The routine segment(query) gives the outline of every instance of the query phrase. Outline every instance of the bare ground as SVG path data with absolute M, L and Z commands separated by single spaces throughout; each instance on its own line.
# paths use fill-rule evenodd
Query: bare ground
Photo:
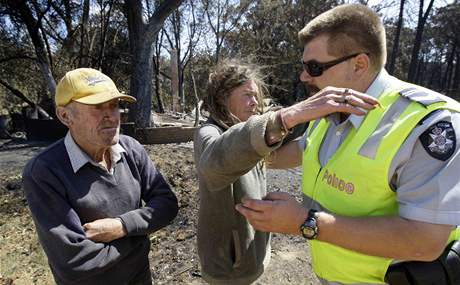
M 152 271 L 155 284 L 206 284 L 201 277 L 198 259 L 195 248 L 196 238 L 195 230 L 197 221 L 198 192 L 193 160 L 192 143 L 183 144 L 149 145 L 145 146 L 152 159 L 173 188 L 179 200 L 180 212 L 171 225 L 151 235 L 152 246 L 150 254 Z M 23 166 L 34 155 L 47 145 L 40 143 L 32 143 L 18 140 L 14 141 L 0 140 L 0 285 L 25 284 L 54 284 L 44 253 L 37 240 L 33 223 L 28 211 L 27 204 L 22 193 L 21 174 Z M 319 284 L 311 269 L 308 246 L 302 238 L 275 234 L 272 243 L 272 260 L 267 270 L 255 284 Z M 299 194 L 300 175 L 294 171 L 269 171 L 268 176 L 269 191 L 281 190 Z

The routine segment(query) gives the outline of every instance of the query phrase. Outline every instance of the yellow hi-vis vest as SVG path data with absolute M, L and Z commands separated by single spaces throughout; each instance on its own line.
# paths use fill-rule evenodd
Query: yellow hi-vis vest
M 318 159 L 320 147 L 330 124 L 322 118 L 313 130 L 311 123 L 308 130 L 307 147 L 303 155 L 303 168 L 302 185 L 303 193 L 321 206 L 325 211 L 339 215 L 354 217 L 383 216 L 391 216 L 398 215 L 398 205 L 395 192 L 389 187 L 388 175 L 391 163 L 399 148 L 417 124 L 427 115 L 437 109 L 448 109 L 460 113 L 460 103 L 450 99 L 435 103 L 426 106 L 418 102 L 402 96 L 398 90 L 384 93 L 378 98 L 381 106 L 369 112 L 357 130 L 353 128 L 327 164 L 322 168 Z M 314 272 L 321 278 L 346 284 L 365 283 L 384 284 L 385 274 L 393 259 L 366 255 L 324 242 L 313 239 L 310 243 Z M 460 239 L 460 227 L 450 234 L 449 241 Z

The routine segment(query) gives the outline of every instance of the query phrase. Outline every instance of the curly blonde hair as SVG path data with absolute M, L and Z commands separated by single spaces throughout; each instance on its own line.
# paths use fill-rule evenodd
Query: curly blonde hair
M 257 111 L 260 115 L 263 111 L 264 99 L 267 89 L 259 69 L 254 64 L 244 63 L 240 60 L 236 59 L 227 59 L 217 64 L 217 65 L 214 71 L 210 73 L 207 88 L 207 93 L 203 100 L 203 108 L 210 113 L 212 118 L 228 126 L 231 126 L 241 121 L 229 112 L 227 105 L 227 101 L 232 91 L 236 88 L 251 80 L 257 85 L 258 91 L 256 97 L 258 104 Z

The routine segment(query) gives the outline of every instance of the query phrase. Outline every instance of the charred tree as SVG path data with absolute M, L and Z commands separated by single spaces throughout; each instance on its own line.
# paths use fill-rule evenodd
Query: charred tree
M 409 72 L 408 70 L 407 80 L 410 82 L 414 82 L 416 79 L 419 60 L 419 55 L 422 42 L 423 38 L 423 33 L 426 22 L 433 6 L 434 0 L 430 0 L 430 2 L 424 14 L 423 10 L 424 4 L 424 0 L 420 0 L 419 13 L 418 21 L 414 43 L 412 50 L 411 59 L 409 66 Z
M 181 4 L 182 0 L 173 0 L 165 1 L 160 5 L 149 19 L 145 21 L 143 15 L 143 8 L 142 1 L 138 0 L 125 0 L 125 10 L 128 22 L 129 38 L 132 60 L 132 73 L 130 83 L 130 94 L 137 98 L 137 103 L 132 105 L 129 115 L 130 120 L 134 121 L 137 127 L 143 128 L 151 126 L 152 88 L 153 62 L 153 43 L 166 18 Z

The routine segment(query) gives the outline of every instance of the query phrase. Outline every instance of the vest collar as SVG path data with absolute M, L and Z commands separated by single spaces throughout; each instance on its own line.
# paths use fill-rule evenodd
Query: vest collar
M 384 69 L 382 69 L 368 88 L 365 93 L 377 99 L 378 99 L 381 94 L 387 89 L 391 87 L 392 88 L 401 84 L 401 81 L 396 78 L 392 76 Z M 358 129 L 364 120 L 364 116 L 359 116 L 351 114 L 345 122 L 348 121 L 352 124 L 355 129 Z

